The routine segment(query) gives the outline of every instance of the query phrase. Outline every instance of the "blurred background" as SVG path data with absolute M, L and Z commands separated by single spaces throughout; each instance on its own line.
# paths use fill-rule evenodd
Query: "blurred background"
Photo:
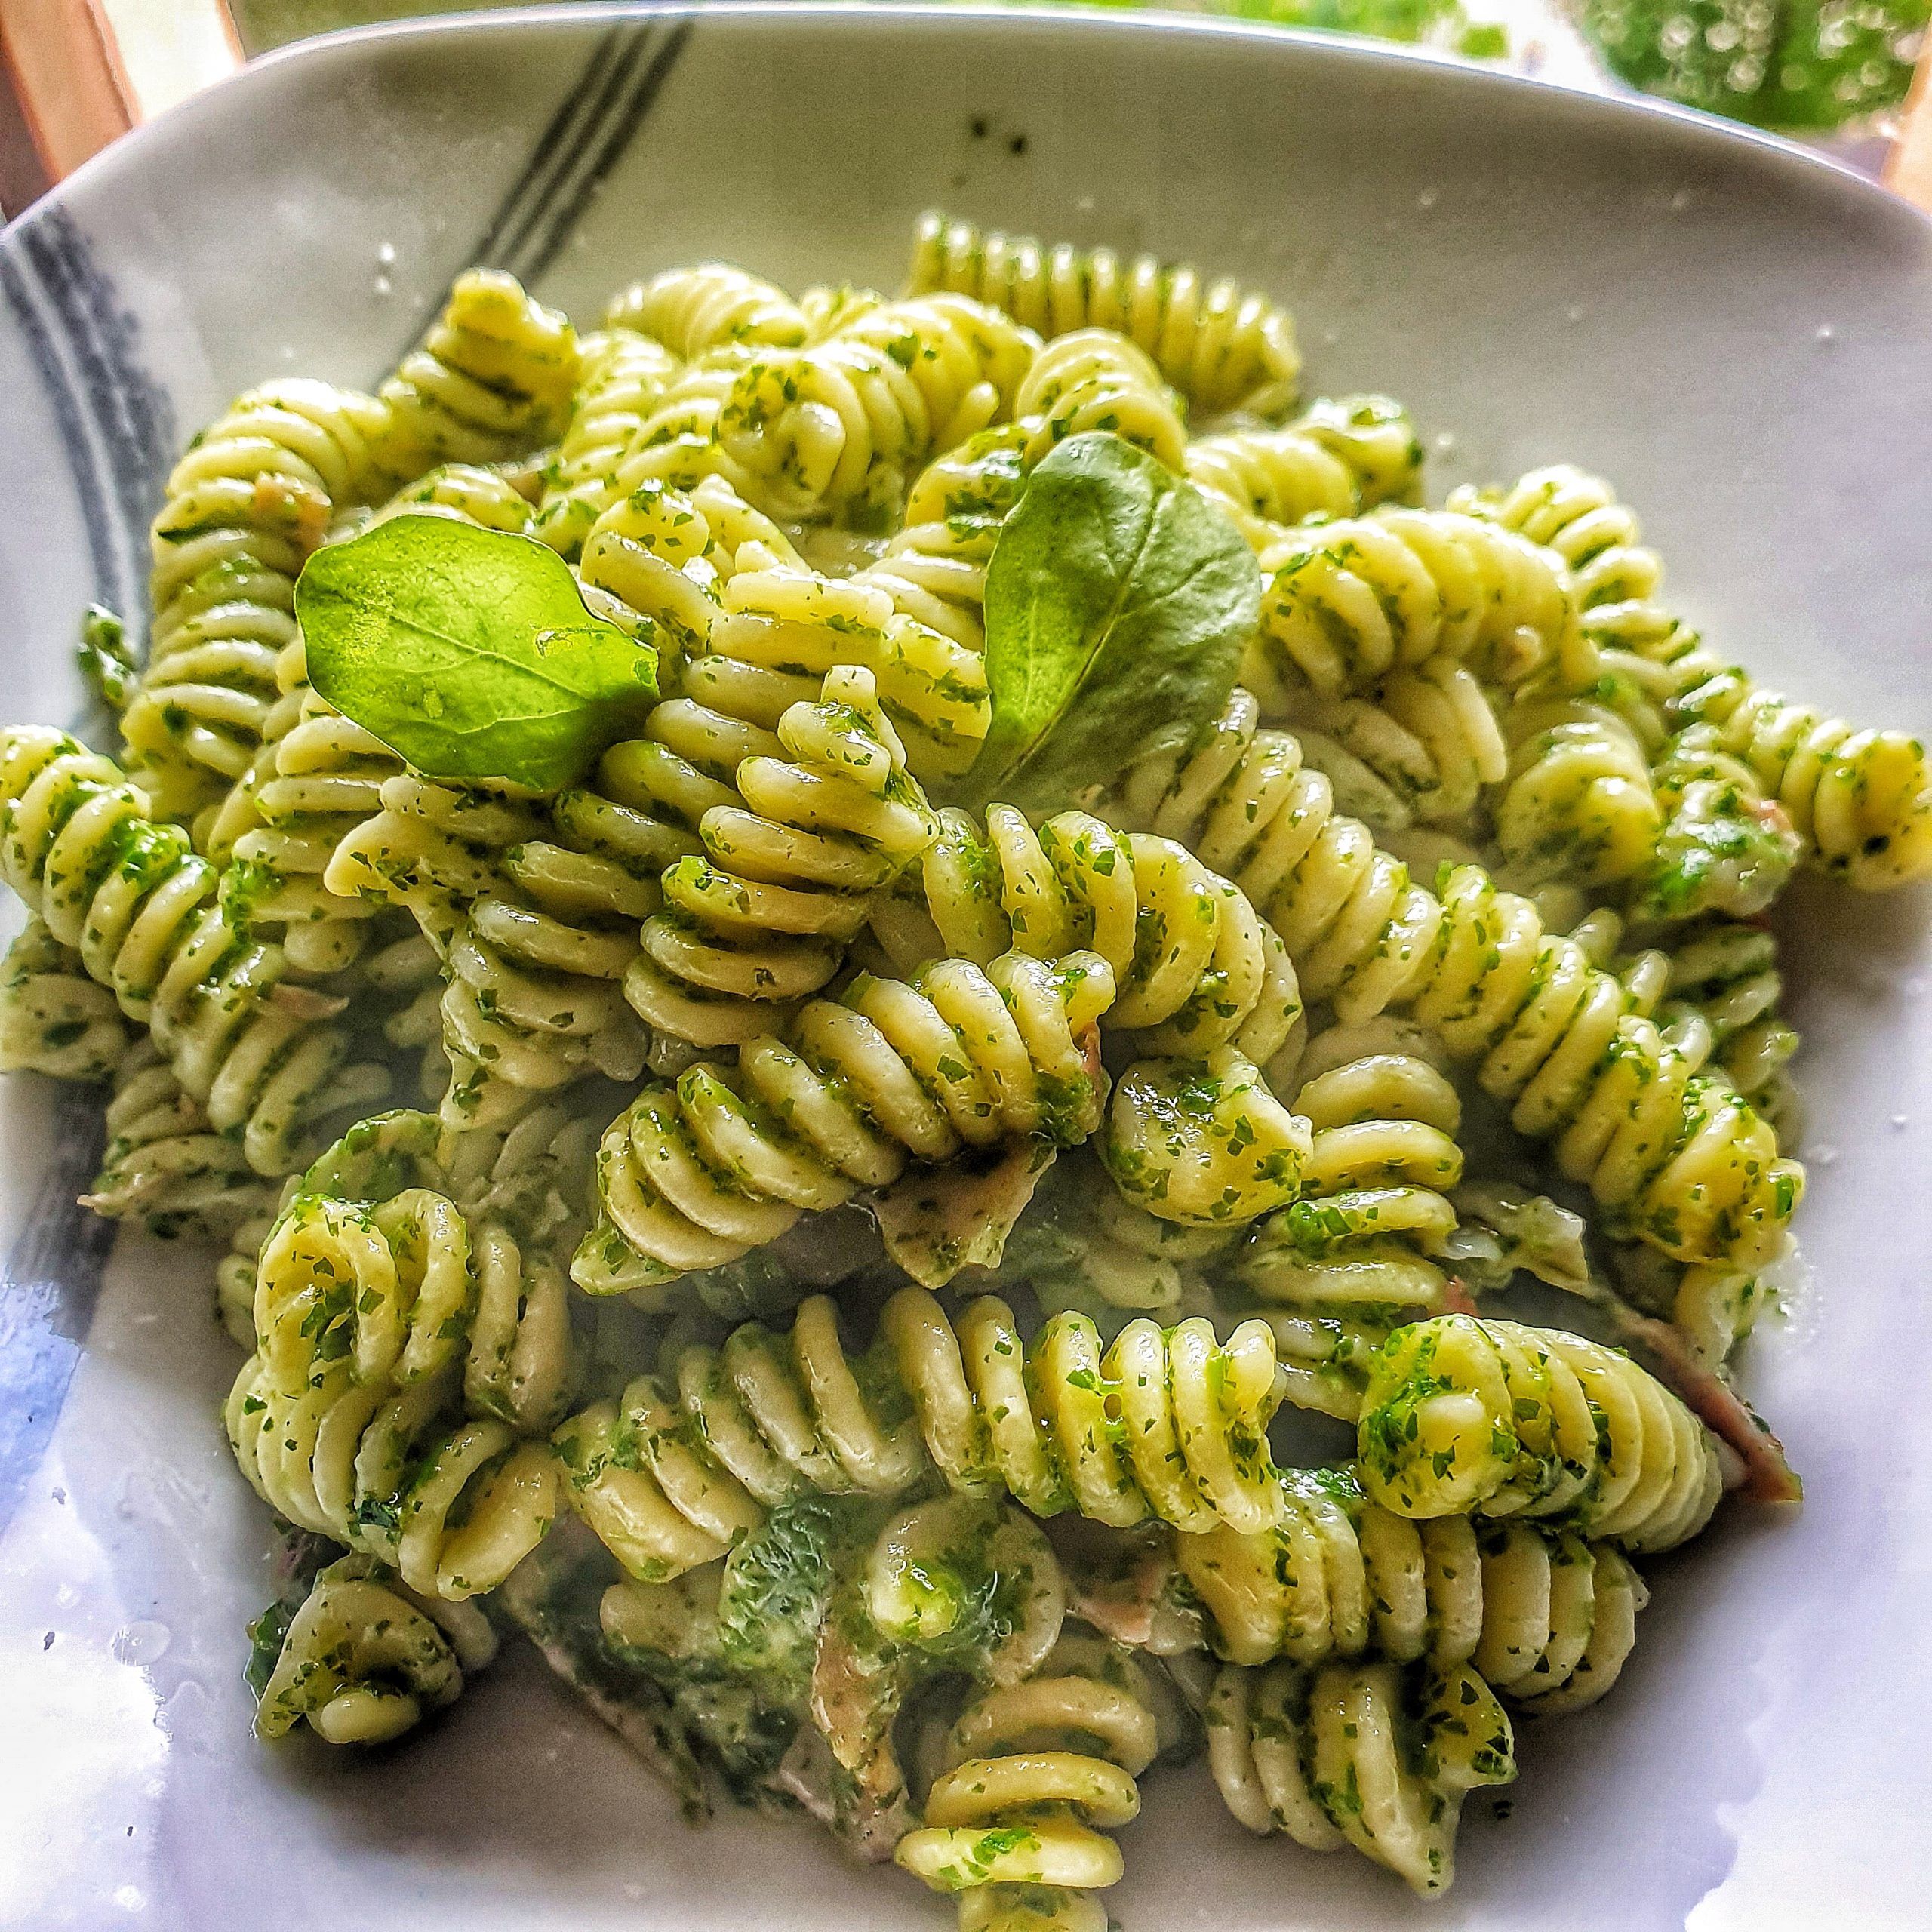
M 1932 0 L 1169 0 L 1165 8 L 1421 45 L 1448 58 L 1473 60 L 1595 91 L 1636 91 L 1811 142 L 1932 208 L 1932 103 L 1919 109 L 1932 84 L 1927 30 Z M 411 15 L 481 10 L 530 0 L 0 0 L 0 208 L 10 217 L 113 137 L 264 51 L 333 29 Z M 1139 5 L 1141 0 L 1070 0 L 1072 5 Z

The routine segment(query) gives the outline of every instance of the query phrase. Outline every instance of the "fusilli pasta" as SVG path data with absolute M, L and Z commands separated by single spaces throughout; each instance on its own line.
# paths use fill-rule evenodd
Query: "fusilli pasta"
M 78 954 L 59 941 L 39 919 L 31 917 L 0 963 L 0 1071 L 32 1070 L 61 1080 L 99 1081 L 112 1076 L 128 1051 L 128 1035 L 112 992 L 91 978 Z
M 741 1044 L 735 1084 L 701 1060 L 669 1084 L 651 1084 L 608 1131 L 598 1158 L 598 1192 L 604 1216 L 573 1263 L 573 1278 L 593 1294 L 660 1284 L 693 1269 L 718 1266 L 777 1238 L 807 1209 L 821 1210 L 897 1180 L 911 1160 L 943 1162 L 966 1150 L 1035 1141 L 1048 1147 L 1080 1142 L 1097 1128 L 1103 1088 L 1088 1036 L 1114 995 L 1111 971 L 1097 955 L 1078 952 L 1051 965 L 1020 954 L 1004 955 L 983 971 L 965 959 L 940 960 L 904 981 L 860 976 L 838 1001 L 811 1001 L 778 1037 L 754 1036 Z
M 1488 1516 L 1557 1517 L 1638 1552 L 1672 1548 L 1703 1527 L 1719 1498 L 1722 1476 L 1713 1438 L 1678 1399 L 1629 1358 L 1579 1337 L 1509 1322 L 1449 1314 L 1397 1331 L 1371 1369 L 1358 1433 L 1363 1483 L 1370 1497 L 1396 1514 L 1426 1518 L 1476 1510 Z
M 1224 1526 L 1171 1540 L 1177 1572 L 1199 1605 L 1215 1653 L 1231 1663 L 1256 1667 L 1284 1657 L 1303 1666 L 1369 1657 L 1445 1670 L 1468 1663 L 1499 1693 L 1539 1713 L 1574 1710 L 1598 1700 L 1613 1686 L 1635 1641 L 1636 1614 L 1648 1599 L 1646 1586 L 1614 1543 L 1521 1520 L 1479 1525 L 1456 1515 L 1414 1521 L 1367 1501 L 1348 1471 L 1289 1471 L 1282 1478 L 1289 1504 L 1281 1522 L 1262 1532 L 1241 1534 Z
M 925 1798 L 923 1824 L 900 1839 L 895 1860 L 935 1890 L 958 1894 L 961 1932 L 1106 1932 L 1107 1915 L 1089 1894 L 1118 1882 L 1124 1868 L 1118 1848 L 1102 1832 L 1130 1823 L 1140 1809 L 1137 1777 L 1153 1761 L 1161 1745 L 1158 1721 L 1138 1682 L 1134 1660 L 1092 1638 L 1065 1639 L 1036 1677 L 986 1691 L 965 1709 L 946 1740 L 942 1770 Z
M 1109 249 L 1079 251 L 1066 244 L 1048 248 L 1032 238 L 987 231 L 934 211 L 921 217 L 907 282 L 912 293 L 947 288 L 1001 309 L 1045 338 L 1091 328 L 1119 333 L 1158 363 L 1162 376 L 1203 411 L 1238 410 L 1262 417 L 1282 414 L 1294 399 L 1300 365 L 1291 317 L 1271 301 L 1224 279 L 1208 282 L 1189 266 L 1165 266 L 1149 254 L 1123 260 Z
M 1280 1830 L 1312 1850 L 1352 1844 L 1426 1896 L 1441 1892 L 1453 1879 L 1454 1839 L 1463 1801 L 1469 1789 L 1511 1783 L 1516 1774 L 1511 1725 L 1489 1687 L 1469 1665 L 1401 1669 L 1389 1663 L 1326 1664 L 1311 1671 L 1285 1660 L 1257 1671 L 1229 1664 L 1217 1675 L 1208 1710 L 1209 1759 L 1221 1795 L 1238 1821 L 1260 1835 Z
M 1885 889 L 1932 870 L 1932 773 L 1924 745 L 1903 732 L 1862 731 L 1758 685 L 1746 672 L 1724 663 L 1654 602 L 1663 570 L 1654 553 L 1641 545 L 1637 519 L 1604 482 L 1566 465 L 1528 473 L 1510 489 L 1491 497 L 1468 493 L 1466 507 L 1558 551 L 1574 568 L 1585 628 L 1593 637 L 1666 672 L 1669 719 L 1678 728 L 1703 727 L 1711 750 L 1744 766 L 1761 798 L 1783 808 L 1814 863 L 1861 889 Z
M 678 370 L 678 358 L 660 343 L 629 328 L 614 328 L 582 343 L 580 381 L 571 404 L 570 420 L 546 475 L 532 533 L 565 556 L 576 555 L 593 524 L 615 498 L 618 466 Z
M 820 1296 L 802 1303 L 789 1335 L 746 1324 L 717 1349 L 686 1348 L 660 1377 L 633 1380 L 619 1401 L 592 1404 L 557 1432 L 571 1504 L 632 1575 L 654 1582 L 715 1560 L 786 1498 L 808 1491 L 897 1497 L 934 1479 L 964 1494 L 1005 1493 L 1036 1515 L 1072 1511 L 1122 1525 L 1154 1517 L 1195 1530 L 1223 1521 L 1259 1530 L 1282 1509 L 1264 1435 L 1276 1400 L 1274 1350 L 1262 1324 L 1246 1324 L 1223 1346 L 1199 1318 L 1168 1330 L 1141 1318 L 1103 1350 L 1093 1323 L 1078 1315 L 1057 1316 L 1029 1347 L 1022 1342 L 1010 1307 L 995 1297 L 978 1298 L 949 1321 L 929 1292 L 908 1287 L 888 1302 L 869 1352 L 854 1358 L 840 1341 L 835 1303 Z
M 350 1555 L 324 1567 L 288 1624 L 273 1669 L 262 1690 L 255 1728 L 263 1738 L 278 1737 L 302 1721 L 331 1744 L 374 1744 L 388 1742 L 413 1727 L 428 1711 L 448 1705 L 460 1694 L 467 1675 L 487 1666 L 497 1654 L 497 1639 L 486 1617 L 470 1606 L 423 1596 L 364 1557 Z
M 1328 1001 L 1345 1021 L 1394 1008 L 1441 1033 L 1456 1061 L 1478 1063 L 1480 1084 L 1510 1106 L 1519 1132 L 1554 1140 L 1559 1167 L 1582 1181 L 1632 1233 L 1684 1261 L 1765 1260 L 1778 1249 L 1801 1189 L 1801 1170 L 1777 1157 L 1775 1136 L 1721 1077 L 1705 1073 L 1629 1004 L 1624 988 L 1572 942 L 1547 935 L 1527 901 L 1497 891 L 1478 866 L 1455 866 L 1444 877 L 1440 898 L 1416 884 L 1359 823 L 1334 815 L 1327 781 L 1306 769 L 1291 736 L 1257 730 L 1257 706 L 1238 690 L 1207 744 L 1186 760 L 1161 757 L 1130 776 L 1121 798 L 1128 822 L 1181 840 L 1241 886 L 1284 939 L 1308 998 Z
M 321 1117 L 377 1104 L 388 1088 L 383 1069 L 349 1059 L 355 1043 L 337 1018 L 342 1003 L 285 983 L 280 955 L 236 932 L 212 900 L 219 884 L 215 869 L 192 851 L 185 833 L 149 816 L 147 798 L 109 760 L 52 730 L 11 727 L 0 734 L 0 871 L 58 941 L 77 950 L 91 977 L 112 989 L 127 1017 L 147 1024 L 188 1094 L 205 1105 L 217 1131 L 237 1133 L 256 1171 L 278 1177 L 301 1164 L 303 1143 Z
M 1014 412 L 1015 398 L 1033 361 L 1038 340 L 998 312 L 958 296 L 940 294 L 908 298 L 861 313 L 829 339 L 804 349 L 761 351 L 737 373 L 718 420 L 718 438 L 725 454 L 743 469 L 753 500 L 777 515 L 804 517 L 863 503 L 896 515 L 912 466 Z

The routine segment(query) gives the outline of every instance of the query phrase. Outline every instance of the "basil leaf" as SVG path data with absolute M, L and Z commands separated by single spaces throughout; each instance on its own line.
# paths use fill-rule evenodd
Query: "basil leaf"
M 1081 793 L 1112 783 L 1138 757 L 1190 743 L 1217 712 L 1234 684 L 1243 647 L 1258 623 L 1261 577 L 1251 549 L 1233 522 L 1194 488 L 1137 448 L 1108 433 L 1071 437 L 1038 466 L 1001 529 L 986 569 L 985 614 L 992 721 L 979 755 L 961 783 L 961 801 L 980 807 L 997 800 L 1034 812 L 1061 808 Z
M 571 571 L 554 551 L 533 540 L 441 515 L 407 515 L 386 520 L 360 537 L 315 552 L 297 579 L 294 598 L 312 686 L 325 699 L 429 777 L 498 780 L 549 792 L 583 780 L 605 747 L 637 727 L 656 694 L 656 653 L 586 609 Z

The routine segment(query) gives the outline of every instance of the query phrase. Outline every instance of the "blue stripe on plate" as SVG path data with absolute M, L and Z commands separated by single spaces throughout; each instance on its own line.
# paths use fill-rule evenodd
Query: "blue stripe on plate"
M 577 230 L 603 183 L 633 143 L 691 35 L 690 23 L 666 28 L 650 22 L 614 26 L 598 38 L 589 58 L 534 144 L 527 162 L 465 258 L 465 266 L 501 267 L 531 286 L 547 270 Z M 405 352 L 419 343 L 448 298 L 447 286 L 420 315 Z
M 540 136 L 519 183 L 475 247 L 470 260 L 477 265 L 498 266 L 523 276 L 534 238 L 547 233 L 552 209 L 569 192 L 573 176 L 586 155 L 599 145 L 613 117 L 621 113 L 635 74 L 655 31 L 651 27 L 615 27 L 603 36 L 565 103 L 572 124 L 568 137 L 555 142 L 549 130 Z M 540 191 L 523 192 L 525 183 L 541 180 Z
M 78 1362 L 118 1227 L 79 1206 L 75 1195 L 97 1167 L 104 1134 L 100 1090 L 65 1084 L 57 1096 L 55 1140 L 51 1160 L 23 1232 L 5 1260 L 4 1287 L 0 1287 L 0 1534 L 8 1527 L 45 1454 Z
M 568 198 L 556 209 L 546 232 L 534 242 L 521 274 L 528 282 L 540 278 L 578 228 L 604 183 L 634 143 L 691 35 L 691 23 L 682 21 L 665 32 L 648 66 L 630 88 L 606 128 L 603 138 L 577 174 Z
M 148 528 L 159 506 L 176 439 L 171 400 L 140 362 L 138 326 L 124 309 L 78 223 L 63 210 L 53 209 L 24 224 L 20 238 L 22 248 L 72 349 L 85 411 L 94 430 L 106 481 L 115 498 L 116 534 L 124 555 L 129 605 L 146 586 Z
M 14 244 L 20 229 L 0 238 L 0 291 L 20 330 L 43 391 L 53 411 L 66 466 L 79 508 L 92 563 L 96 596 L 118 611 L 125 606 L 125 543 L 89 426 L 85 395 L 70 380 L 63 350 L 65 336 L 56 315 L 46 314 L 38 281 L 23 272 Z
M 125 614 L 135 615 L 144 600 L 147 522 L 165 480 L 174 433 L 169 398 L 141 362 L 137 326 L 96 261 L 85 234 L 66 211 L 46 208 L 0 237 L 0 286 L 53 414 L 89 549 L 95 597 Z M 0 1532 L 10 1524 L 44 1456 L 75 1369 L 118 1228 L 80 1207 L 77 1198 L 97 1168 L 104 1134 L 100 1089 L 63 1083 L 56 1089 L 52 1155 L 19 1238 L 4 1262 L 0 1294 Z

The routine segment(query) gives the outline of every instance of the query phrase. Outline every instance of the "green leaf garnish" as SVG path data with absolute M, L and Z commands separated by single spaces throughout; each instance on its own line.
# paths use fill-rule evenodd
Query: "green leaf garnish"
M 1072 437 L 1039 465 L 1002 528 L 987 568 L 984 602 L 992 721 L 980 755 L 960 785 L 961 801 L 980 807 L 997 800 L 1029 811 L 1051 809 L 1115 778 L 1134 759 L 1189 743 L 1216 712 L 1234 684 L 1243 645 L 1257 623 L 1261 585 L 1258 565 L 1235 524 L 1193 488 L 1142 451 L 1109 433 Z
M 305 638 L 309 681 L 322 697 L 429 777 L 503 780 L 543 792 L 583 780 L 605 747 L 638 726 L 656 694 L 656 653 L 586 609 L 568 565 L 544 544 L 444 516 L 407 515 L 386 520 L 361 537 L 316 551 L 297 581 L 294 608 Z

